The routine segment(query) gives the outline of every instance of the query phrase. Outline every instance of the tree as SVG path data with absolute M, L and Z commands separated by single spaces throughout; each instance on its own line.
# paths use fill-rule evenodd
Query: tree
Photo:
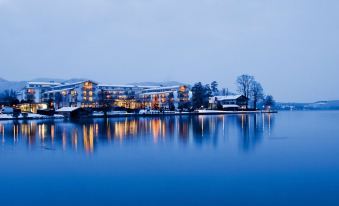
M 212 95 L 213 91 L 212 93 L 212 90 L 208 84 L 206 84 L 204 88 L 203 104 L 204 107 L 207 108 L 209 103 L 209 99 Z
M 215 81 L 214 80 L 211 84 L 211 88 L 213 96 L 214 95 L 218 95 L 219 93 L 218 87 L 218 83 Z
M 174 95 L 171 91 L 171 94 L 170 92 L 167 98 L 167 101 L 168 107 L 170 111 L 174 111 L 175 110 L 174 99 Z
M 256 81 L 253 81 L 253 82 L 251 86 L 251 96 L 253 100 L 253 108 L 256 109 L 257 109 L 257 105 L 258 101 L 263 99 L 264 98 L 263 89 L 260 83 Z
M 197 84 L 196 82 L 192 88 L 192 105 L 194 109 L 201 108 L 199 107 L 203 106 L 204 100 L 203 102 L 204 96 L 204 87 L 201 82 L 198 82 Z
M 0 94 L 0 101 L 5 104 L 10 106 L 13 105 L 18 104 L 19 102 L 18 98 L 17 100 L 16 92 L 13 90 L 6 90 Z
M 264 100 L 264 106 L 266 109 L 270 109 L 275 105 L 275 101 L 272 95 L 267 95 Z
M 238 93 L 239 92 L 247 98 L 249 99 L 250 98 L 251 90 L 253 83 L 255 80 L 253 76 L 245 74 L 242 75 L 237 78 Z M 248 104 L 247 103 L 246 108 L 248 108 Z
M 192 99 L 192 103 L 193 109 L 201 108 L 202 106 L 206 108 L 208 107 L 209 99 L 212 95 L 212 91 L 209 85 L 208 84 L 204 86 L 203 86 L 201 82 L 197 82 L 192 88 L 192 95 L 193 93 Z

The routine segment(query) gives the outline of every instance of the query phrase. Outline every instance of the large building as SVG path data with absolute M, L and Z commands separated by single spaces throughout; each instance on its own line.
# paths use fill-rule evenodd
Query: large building
M 26 103 L 21 105 L 21 108 L 25 111 L 35 112 L 38 109 L 51 108 L 58 109 L 64 107 L 73 107 L 94 108 L 106 106 L 106 107 L 113 108 L 117 107 L 125 109 L 154 109 L 173 110 L 190 101 L 191 93 L 188 87 L 184 85 L 180 86 L 171 86 L 167 87 L 153 86 L 120 85 L 99 84 L 96 82 L 90 80 L 78 81 L 80 82 L 70 83 L 38 82 L 29 82 L 23 90 L 18 93 L 19 100 Z
M 178 86 L 158 87 L 156 88 L 144 89 L 139 96 L 139 101 L 141 102 L 142 108 L 158 109 L 171 110 L 180 108 L 180 105 L 183 105 L 189 102 L 191 98 L 192 94 L 188 86 L 184 85 L 183 85 Z
M 17 97 L 19 101 L 35 102 L 38 103 L 42 102 L 43 94 L 44 93 L 53 87 L 60 85 L 60 83 L 52 82 L 27 82 L 26 86 L 21 90 L 18 93 Z
M 100 106 L 109 105 L 109 106 L 118 107 L 129 109 L 136 109 L 141 107 L 140 102 L 141 101 L 138 101 L 140 95 L 143 90 L 153 88 L 153 86 L 147 86 L 125 85 L 117 85 L 99 84 L 98 87 L 98 101 Z
M 98 105 L 97 96 L 98 98 L 97 91 L 97 87 L 98 83 L 90 80 L 87 80 L 78 82 L 66 84 L 61 84 L 57 86 L 52 87 L 47 91 L 43 93 L 43 97 L 42 102 L 54 102 L 54 108 L 69 107 L 97 107 Z

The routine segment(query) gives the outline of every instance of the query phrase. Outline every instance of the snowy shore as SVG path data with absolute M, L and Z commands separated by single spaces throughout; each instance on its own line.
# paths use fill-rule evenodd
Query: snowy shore
M 63 115 L 55 114 L 54 116 L 50 116 L 37 114 L 30 113 L 26 116 L 28 117 L 24 117 L 21 113 L 18 117 L 14 117 L 10 114 L 0 114 L 0 120 L 14 120 L 31 119 L 61 119 L 65 117 Z
M 276 111 L 228 111 L 208 110 L 196 110 L 198 111 L 190 112 L 167 112 L 161 113 L 163 112 L 141 113 L 143 114 L 135 113 L 116 113 L 112 112 L 107 114 L 107 117 L 111 118 L 116 117 L 141 117 L 145 116 L 149 117 L 156 116 L 179 116 L 184 115 L 212 115 L 233 114 L 245 114 L 266 113 L 276 113 Z M 21 113 L 18 117 L 14 117 L 10 114 L 0 114 L 0 121 L 3 120 L 13 120 L 34 119 L 61 119 L 65 118 L 64 116 L 59 114 L 55 114 L 54 116 L 51 116 L 36 114 L 29 113 L 25 118 Z M 103 113 L 95 113 L 90 116 L 86 117 L 89 118 L 103 118 L 105 117 Z

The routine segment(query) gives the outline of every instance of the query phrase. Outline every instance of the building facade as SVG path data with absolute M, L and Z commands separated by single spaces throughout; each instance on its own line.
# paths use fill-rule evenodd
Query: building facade
M 139 97 L 143 90 L 152 88 L 154 86 L 147 86 L 125 85 L 117 85 L 99 84 L 98 87 L 98 101 L 100 106 L 118 107 L 122 108 L 131 109 L 137 109 L 141 107 L 140 101 L 138 101 Z
M 157 110 L 161 109 L 164 110 L 172 110 L 179 109 L 181 105 L 187 104 L 190 101 L 192 94 L 188 86 L 184 85 L 180 85 L 180 86 L 158 87 L 156 88 L 144 89 L 139 96 L 139 100 L 141 103 L 141 107 L 143 108 L 147 108 Z
M 43 98 L 43 94 L 47 91 L 56 86 L 59 86 L 60 84 L 61 83 L 49 82 L 27 82 L 26 87 L 21 90 L 17 93 L 17 97 L 19 101 L 24 101 L 34 103 L 41 103 Z
M 227 96 L 214 96 L 209 98 L 209 109 L 230 110 L 241 110 L 246 109 L 246 108 L 248 104 L 248 98 L 247 98 L 243 95 L 231 95 Z
M 23 109 L 29 111 L 35 111 L 42 108 L 57 109 L 64 107 L 100 108 L 106 107 L 109 108 L 135 109 L 146 109 L 169 110 L 174 110 L 180 108 L 180 106 L 186 104 L 190 101 L 192 94 L 188 86 L 184 85 L 163 87 L 159 86 L 147 86 L 125 85 L 117 85 L 99 84 L 96 82 L 89 80 L 86 80 L 73 83 L 36 82 L 29 82 L 24 89 L 18 92 L 18 98 L 27 104 L 21 106 Z M 36 107 L 35 110 L 31 108 Z
M 62 84 L 51 88 L 47 91 L 43 93 L 42 101 L 47 103 L 48 102 L 53 102 L 56 109 L 64 107 L 76 107 L 93 108 L 98 106 L 97 87 L 98 83 L 90 80 L 85 80 L 87 81 L 83 81 L 67 84 Z

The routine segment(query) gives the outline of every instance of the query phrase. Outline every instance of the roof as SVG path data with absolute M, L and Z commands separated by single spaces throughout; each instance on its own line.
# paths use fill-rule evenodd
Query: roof
M 133 85 L 121 85 L 107 84 L 99 84 L 96 86 L 101 87 L 108 87 L 123 88 L 132 88 L 137 87 L 139 86 Z
M 90 80 L 85 80 L 81 81 L 72 83 L 68 83 L 60 84 L 54 87 L 55 88 L 59 88 L 60 86 L 60 88 L 73 86 L 84 83 L 85 82 L 91 82 L 95 84 L 99 84 L 97 82 Z
M 57 112 L 71 112 L 76 110 L 80 108 L 81 107 L 63 107 L 57 110 L 55 111 Z
M 180 87 L 180 85 L 175 85 L 177 86 L 170 86 L 162 87 L 160 86 L 155 88 L 145 89 L 144 92 L 151 92 L 157 90 L 161 90 L 172 89 L 176 89 Z
M 173 92 L 174 91 L 161 91 L 157 92 L 150 92 L 142 93 L 139 95 L 152 95 L 165 94 Z
M 60 85 L 60 83 L 54 82 L 35 82 L 31 81 L 33 82 L 26 82 L 29 84 L 44 85 Z
M 55 93 L 64 91 L 68 91 L 73 89 L 75 88 L 67 88 L 63 89 L 57 90 L 52 90 L 44 92 L 44 94 Z
M 231 104 L 227 105 L 222 105 L 223 108 L 238 108 L 241 106 L 234 104 Z
M 226 100 L 235 100 L 244 95 L 229 95 L 227 96 L 215 96 L 211 98 L 215 98 L 219 101 Z

